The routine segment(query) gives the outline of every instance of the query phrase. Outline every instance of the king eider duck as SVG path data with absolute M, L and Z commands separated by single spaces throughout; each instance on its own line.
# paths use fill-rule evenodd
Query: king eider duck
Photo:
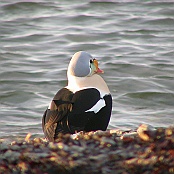
M 65 133 L 73 134 L 82 131 L 87 132 L 92 131 L 101 130 L 105 131 L 109 123 L 112 107 L 112 98 L 109 89 L 107 85 L 103 79 L 99 74 L 104 72 L 98 66 L 98 61 L 94 58 L 88 53 L 83 51 L 81 51 L 74 54 L 69 64 L 67 73 L 68 81 L 68 85 L 57 92 L 43 116 L 42 122 L 42 126 L 46 139 L 50 141 L 54 141 L 57 137 L 59 133 L 67 134 Z

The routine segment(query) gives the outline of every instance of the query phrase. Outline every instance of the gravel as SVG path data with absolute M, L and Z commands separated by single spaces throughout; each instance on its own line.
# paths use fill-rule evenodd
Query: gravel
M 85 133 L 81 132 L 75 135 L 64 134 L 60 134 L 55 142 L 48 142 L 44 139 L 40 138 L 31 139 L 30 134 L 28 134 L 24 140 L 17 140 L 10 143 L 0 140 L 0 174 L 21 174 L 19 173 L 28 174 L 71 174 L 131 174 L 170 174 L 174 173 L 174 127 L 162 128 L 158 128 L 156 129 L 147 125 L 142 125 L 135 131 L 127 131 L 123 132 L 118 130 L 98 131 Z

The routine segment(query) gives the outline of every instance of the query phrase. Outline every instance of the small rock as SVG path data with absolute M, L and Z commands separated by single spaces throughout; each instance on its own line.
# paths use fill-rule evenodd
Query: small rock
M 9 148 L 7 144 L 2 142 L 1 144 L 0 142 L 0 151 L 3 151 L 8 149 Z
M 20 155 L 20 153 L 18 152 L 14 152 L 11 150 L 9 150 L 5 152 L 3 156 L 4 159 L 8 159 L 7 160 L 12 162 L 18 160 L 18 159 Z
M 111 139 L 106 137 L 102 137 L 101 139 L 101 143 L 99 144 L 106 144 L 115 145 L 116 144 L 114 140 Z
M 130 133 L 126 133 L 119 138 L 121 139 L 125 142 L 127 142 L 131 141 L 135 139 L 135 136 L 137 136 L 137 132 L 134 132 Z
M 154 140 L 152 138 L 154 137 L 156 129 L 153 127 L 149 125 L 141 124 L 143 125 L 139 125 L 141 126 L 137 129 L 137 132 L 139 136 L 142 140 L 147 141 Z

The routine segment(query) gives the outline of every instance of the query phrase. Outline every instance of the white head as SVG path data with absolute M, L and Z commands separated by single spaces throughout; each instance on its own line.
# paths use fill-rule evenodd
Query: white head
M 92 75 L 97 73 L 101 73 L 105 72 L 103 71 L 102 70 L 98 68 L 98 61 L 92 57 L 89 53 L 82 51 L 78 51 L 80 52 L 76 52 L 73 56 L 69 64 L 67 74 L 68 75 L 79 77 L 93 76 Z

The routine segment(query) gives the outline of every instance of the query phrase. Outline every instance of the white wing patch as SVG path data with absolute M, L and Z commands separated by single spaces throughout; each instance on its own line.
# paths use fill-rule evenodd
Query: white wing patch
M 106 106 L 105 101 L 104 99 L 100 99 L 92 108 L 84 112 L 88 112 L 93 111 L 95 113 L 96 113 L 105 106 Z

